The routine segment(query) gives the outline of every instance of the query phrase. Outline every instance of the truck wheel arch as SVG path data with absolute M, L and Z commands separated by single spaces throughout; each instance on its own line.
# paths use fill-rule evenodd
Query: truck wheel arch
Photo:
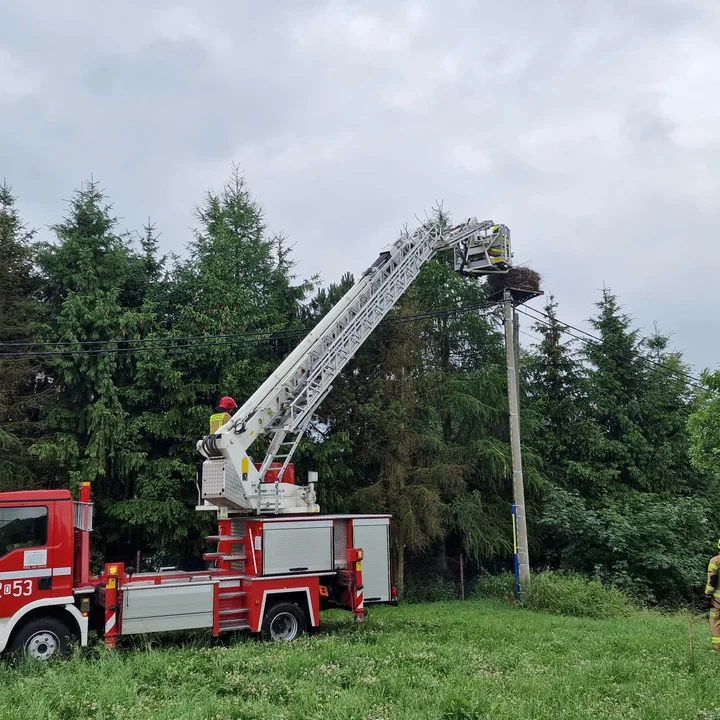
M 44 617 L 52 617 L 64 623 L 73 635 L 83 646 L 87 644 L 88 636 L 88 620 L 73 603 L 73 598 L 55 598 L 50 601 L 42 600 L 30 603 L 19 610 L 8 620 L 4 627 L 0 626 L 0 652 L 4 652 L 11 643 L 19 630 L 27 623 L 34 619 Z
M 267 607 L 265 614 L 262 620 L 261 631 L 262 636 L 268 640 L 283 640 L 290 641 L 308 632 L 308 614 L 299 603 L 288 600 L 282 600 Z M 273 625 L 276 621 L 280 621 L 280 627 L 277 635 Z M 286 627 L 282 627 L 282 622 L 286 623 Z
M 265 617 L 270 608 L 280 603 L 288 602 L 297 604 L 305 614 L 310 628 L 318 627 L 319 623 L 319 617 L 315 617 L 311 595 L 311 591 L 309 587 L 299 587 L 274 590 L 264 590 L 259 622 L 260 628 L 262 627 Z
M 73 634 L 65 620 L 61 620 L 53 615 L 39 617 L 35 617 L 31 615 L 29 619 L 25 618 L 18 624 L 16 630 L 12 635 L 8 648 L 8 653 L 15 659 L 20 657 L 31 658 L 36 661 L 41 660 L 55 659 L 65 656 L 73 640 Z

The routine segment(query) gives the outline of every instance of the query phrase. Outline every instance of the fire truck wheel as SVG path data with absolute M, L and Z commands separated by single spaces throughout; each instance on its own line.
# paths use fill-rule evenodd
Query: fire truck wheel
M 61 656 L 68 650 L 71 637 L 71 633 L 64 623 L 54 618 L 37 618 L 29 622 L 18 631 L 10 647 L 11 653 L 25 656 L 33 660 L 47 660 Z
M 305 613 L 297 604 L 290 602 L 281 602 L 268 609 L 262 623 L 262 633 L 265 638 L 274 641 L 292 641 L 307 630 L 307 621 Z

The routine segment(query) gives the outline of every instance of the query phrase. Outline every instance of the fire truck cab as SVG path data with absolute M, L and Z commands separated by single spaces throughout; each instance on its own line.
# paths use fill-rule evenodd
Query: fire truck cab
M 0 493 L 0 652 L 11 647 L 32 644 L 31 654 L 40 657 L 52 655 L 58 649 L 63 631 L 86 644 L 88 633 L 88 612 L 82 610 L 75 580 L 75 507 L 69 490 L 51 491 Z

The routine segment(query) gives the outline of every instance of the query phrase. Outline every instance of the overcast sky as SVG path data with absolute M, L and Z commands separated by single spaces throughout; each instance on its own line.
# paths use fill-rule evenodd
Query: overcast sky
M 657 322 L 697 370 L 720 362 L 720 313 L 716 311 L 720 264 L 720 135 L 720 5 L 712 0 L 528 0 L 340 1 L 286 0 L 104 3 L 7 0 L 0 2 L 0 174 L 13 186 L 22 214 L 36 228 L 60 220 L 73 189 L 93 174 L 111 198 L 125 228 L 139 228 L 150 215 L 162 232 L 162 249 L 182 251 L 190 236 L 193 206 L 208 188 L 221 188 L 234 162 L 240 166 L 272 229 L 289 235 L 303 277 L 318 272 L 327 283 L 348 270 L 360 274 L 398 233 L 440 200 L 455 220 L 471 216 L 503 222 L 511 228 L 516 262 L 527 262 L 544 276 L 544 290 L 558 297 L 560 318 L 575 324 L 591 316 L 603 284 L 610 287 L 646 332 Z

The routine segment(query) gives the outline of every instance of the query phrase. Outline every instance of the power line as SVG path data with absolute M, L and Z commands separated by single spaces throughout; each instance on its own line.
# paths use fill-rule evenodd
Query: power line
M 174 341 L 190 341 L 208 339 L 222 339 L 252 337 L 274 333 L 286 333 L 307 332 L 312 328 L 290 328 L 282 330 L 271 330 L 265 329 L 232 334 L 209 335 L 129 339 L 101 340 L 69 341 L 27 342 L 0 342 L 0 348 L 5 347 L 68 347 L 92 345 L 118 345 L 134 343 L 147 343 L 161 341 L 165 342 Z
M 563 333 L 585 343 L 592 343 L 605 349 L 609 348 L 625 359 L 636 359 L 646 364 L 650 364 L 658 368 L 663 375 L 668 378 L 683 379 L 688 386 L 700 390 L 708 390 L 707 386 L 701 384 L 702 380 L 679 370 L 675 371 L 660 363 L 638 353 L 629 353 L 625 350 L 609 344 L 594 336 L 581 330 L 577 330 L 592 339 L 587 339 L 567 331 Z M 552 326 L 549 321 L 532 316 L 524 312 L 519 310 L 525 316 L 548 327 Z M 556 319 L 555 320 L 559 325 L 576 329 Z
M 52 350 L 9 352 L 0 352 L 0 359 L 14 359 L 26 357 L 53 357 L 97 356 L 105 354 L 122 354 L 160 350 L 165 351 L 188 350 L 198 348 L 208 349 L 221 346 L 251 344 L 288 340 L 304 337 L 313 329 L 304 327 L 296 329 L 289 329 L 278 334 L 273 331 L 257 331 L 239 334 L 227 335 L 154 338 L 140 340 L 104 341 L 76 341 L 84 349 L 76 350 Z M 498 302 L 487 302 L 482 304 L 470 305 L 444 310 L 402 315 L 382 321 L 378 326 L 388 326 L 470 312 L 494 307 Z M 159 344 L 136 347 L 129 346 L 111 348 L 85 349 L 86 344 L 100 344 L 105 345 L 122 343 L 127 344 L 137 342 L 143 343 L 154 342 L 180 342 L 184 344 Z M 184 342 L 198 339 L 224 340 L 220 342 Z M 54 346 L 66 347 L 69 343 L 61 342 Z M 51 343 L 39 343 L 40 346 L 47 346 Z M 261 332 L 266 337 L 257 337 Z
M 588 339 L 572 333 L 565 330 L 563 334 L 567 334 L 571 337 L 587 344 L 592 344 L 611 351 L 622 358 L 628 360 L 636 359 L 645 364 L 650 364 L 657 367 L 665 376 L 677 379 L 683 378 L 689 386 L 699 389 L 708 389 L 700 384 L 700 380 L 680 371 L 674 371 L 666 366 L 656 362 L 636 352 L 632 353 L 611 344 L 604 342 L 599 339 Z M 552 326 L 550 322 L 527 314 L 523 312 L 521 313 L 527 317 L 548 327 Z M 688 378 L 693 381 L 688 383 Z M 565 325 L 561 322 L 557 321 L 561 325 Z
M 313 326 L 304 326 L 300 328 L 291 328 L 275 330 L 261 329 L 230 334 L 206 335 L 168 337 L 150 338 L 99 340 L 65 341 L 19 342 L 10 342 L 0 341 L 0 348 L 9 347 L 23 347 L 27 348 L 44 347 L 74 347 L 116 345 L 142 344 L 156 342 L 187 342 L 201 340 L 217 339 L 221 340 L 239 338 L 249 338 L 271 334 L 273 338 L 281 338 L 287 335 L 294 335 L 311 332 Z M 440 315 L 468 312 L 474 310 L 485 309 L 498 303 L 487 302 L 482 304 L 463 306 L 451 309 L 439 311 L 429 311 L 408 316 L 417 319 L 431 318 Z M 379 324 L 386 325 L 404 321 L 400 319 L 390 318 Z M 261 337 L 261 341 L 265 341 L 266 337 Z M 33 351 L 33 355 L 39 354 Z
M 519 329 L 519 333 L 535 341 L 543 340 L 540 336 L 531 334 L 521 329 L 520 331 Z
M 198 348 L 208 348 L 231 345 L 258 344 L 275 340 L 293 339 L 305 335 L 305 329 L 282 336 L 254 337 L 245 338 L 241 336 L 233 340 L 205 343 L 195 343 L 151 345 L 145 345 L 140 347 L 102 348 L 94 349 L 46 351 L 31 351 L 4 353 L 0 352 L 0 359 L 7 358 L 38 357 L 38 356 L 51 357 L 97 356 L 115 354 L 126 354 L 140 352 L 148 352 L 158 350 L 184 350 Z M 167 340 L 183 340 L 183 338 L 170 338 Z M 162 338 L 156 338 L 155 342 L 165 340 Z
M 569 328 L 586 336 L 596 343 L 600 344 L 604 347 L 610 347 L 614 349 L 619 353 L 624 353 L 629 357 L 626 350 L 610 343 L 601 338 L 581 329 L 567 323 L 559 321 L 555 318 L 556 322 L 564 327 Z M 648 357 L 641 355 L 636 352 L 635 356 L 643 359 L 643 361 L 664 369 L 667 369 L 665 365 Z M 702 383 L 702 379 L 680 370 L 675 371 L 675 373 L 695 382 Z M 547 319 L 551 319 L 549 315 L 531 307 L 527 307 L 524 309 L 529 310 Z M 527 316 L 532 319 L 536 319 L 531 316 Z M 578 339 L 583 339 L 572 336 Z
M 157 351 L 171 352 L 201 348 L 206 350 L 231 345 L 247 345 L 295 339 L 305 337 L 313 329 L 306 326 L 301 328 L 290 328 L 283 330 L 258 330 L 241 333 L 198 336 L 188 336 L 161 338 L 147 338 L 132 340 L 65 341 L 32 343 L 0 343 L 0 347 L 82 347 L 78 350 L 49 350 L 13 352 L 0 352 L 0 359 L 15 359 L 27 357 L 52 357 L 99 356 L 105 354 L 121 354 Z M 668 377 L 685 378 L 689 385 L 697 389 L 707 389 L 700 379 L 681 370 L 672 371 L 665 365 L 637 352 L 633 353 L 610 343 L 586 331 L 554 318 L 554 322 L 563 328 L 563 333 L 583 342 L 592 343 L 603 348 L 613 350 L 619 355 L 628 359 L 634 358 L 658 368 Z M 389 326 L 465 313 L 497 307 L 502 301 L 487 302 L 442 310 L 403 315 L 389 318 L 378 323 L 378 327 Z M 527 305 L 518 311 L 532 320 L 551 327 L 551 316 Z M 104 347 L 87 349 L 86 345 L 100 345 Z M 528 315 L 528 310 L 540 316 Z M 105 347 L 112 344 L 124 347 Z M 586 337 L 575 335 L 571 330 Z M 199 340 L 214 342 L 194 342 Z

